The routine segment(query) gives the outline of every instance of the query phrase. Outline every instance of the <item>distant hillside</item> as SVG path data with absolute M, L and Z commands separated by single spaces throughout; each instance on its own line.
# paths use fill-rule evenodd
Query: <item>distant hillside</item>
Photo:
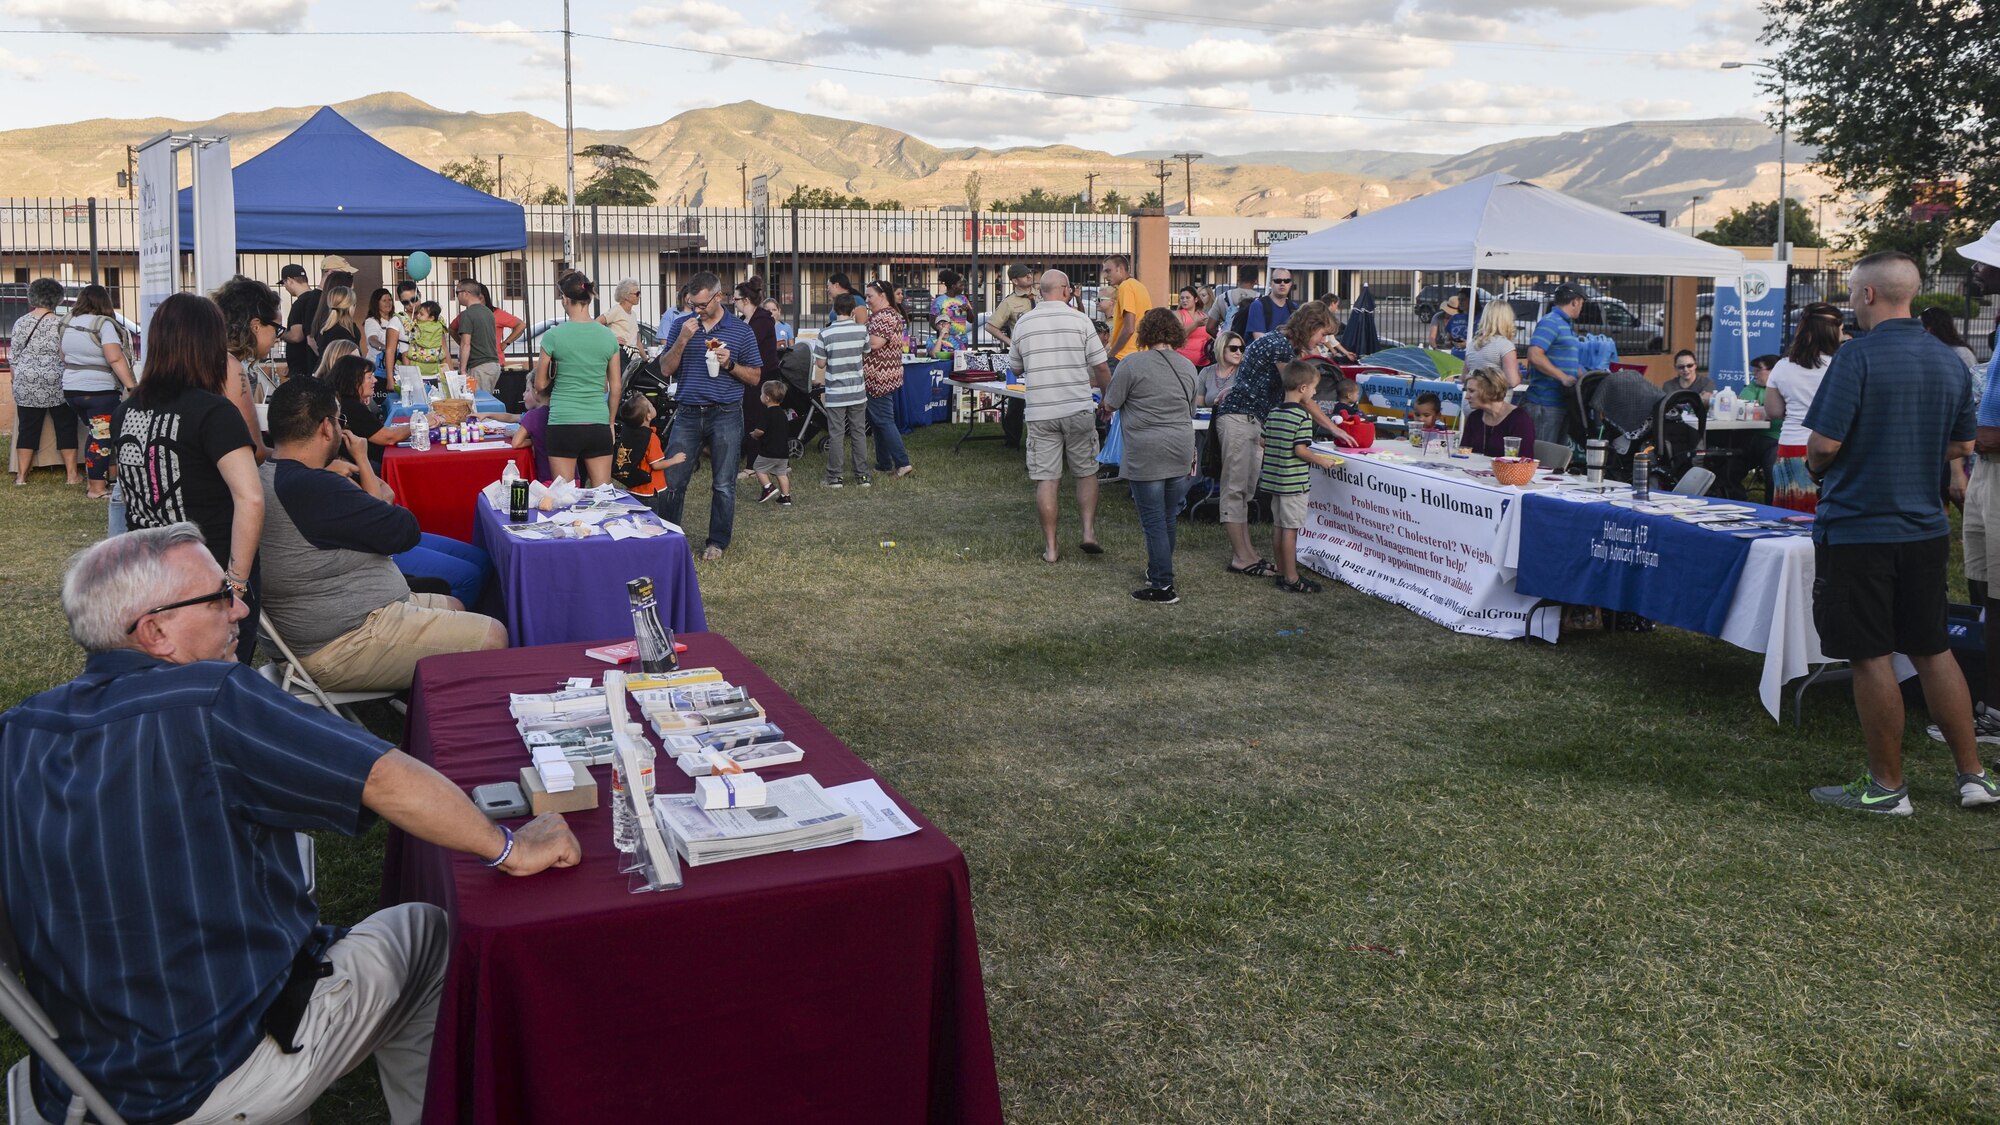
M 1680 223 L 1692 197 L 1701 194 L 1700 215 L 1711 224 L 1731 207 L 1776 195 L 1776 137 L 1754 120 L 1633 123 L 1495 144 L 1458 156 L 1371 150 L 1324 152 L 1275 151 L 1208 157 L 1192 169 L 1195 213 L 1327 217 L 1372 210 L 1491 171 L 1508 171 L 1614 209 L 1632 202 L 1666 210 Z M 981 203 L 1040 187 L 1059 194 L 1084 189 L 1086 172 L 1097 174 L 1096 189 L 1136 198 L 1157 187 L 1145 153 L 1113 154 L 1070 146 L 944 149 L 887 126 L 780 110 L 747 101 L 689 111 L 657 125 L 628 130 L 578 129 L 578 144 L 624 144 L 648 161 L 664 204 L 741 206 L 746 179 L 768 174 L 775 199 L 802 185 L 924 208 L 964 204 L 968 176 L 977 173 Z M 109 196 L 125 164 L 125 147 L 169 130 L 229 134 L 238 163 L 263 151 L 307 119 L 318 106 L 296 106 L 233 114 L 209 121 L 96 119 L 66 125 L 0 132 L 0 196 Z M 528 113 L 474 113 L 440 109 L 402 93 L 381 93 L 333 107 L 381 141 L 431 168 L 481 155 L 500 164 L 503 195 L 528 199 L 563 177 L 563 133 L 559 126 Z M 1793 149 L 1794 197 L 1814 199 L 1827 185 L 1798 166 L 1807 154 Z M 1178 174 L 1167 184 L 1167 202 L 1179 205 L 1185 190 Z

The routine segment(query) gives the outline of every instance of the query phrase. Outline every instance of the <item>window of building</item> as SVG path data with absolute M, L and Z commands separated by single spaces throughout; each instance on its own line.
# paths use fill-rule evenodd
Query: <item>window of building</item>
M 525 261 L 520 259 L 506 259 L 502 261 L 503 275 L 503 296 L 507 299 L 523 299 L 526 295 Z

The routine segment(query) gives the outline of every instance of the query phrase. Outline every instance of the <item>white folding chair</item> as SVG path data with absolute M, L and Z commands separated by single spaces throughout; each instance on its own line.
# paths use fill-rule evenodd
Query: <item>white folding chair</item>
M 322 688 L 305 669 L 275 628 L 268 615 L 260 610 L 259 630 L 277 651 L 278 657 L 261 666 L 259 672 L 280 689 L 338 716 L 362 725 L 350 706 L 356 703 L 386 699 L 399 711 L 403 709 L 393 690 L 329 691 Z
M 1676 484 L 1672 491 L 1677 494 L 1699 496 L 1704 496 L 1716 481 L 1715 474 L 1709 469 L 1697 466 L 1689 469 Z
M 1541 440 L 1535 441 L 1535 458 L 1544 470 L 1559 472 L 1567 470 L 1573 458 L 1573 450 L 1568 444 Z

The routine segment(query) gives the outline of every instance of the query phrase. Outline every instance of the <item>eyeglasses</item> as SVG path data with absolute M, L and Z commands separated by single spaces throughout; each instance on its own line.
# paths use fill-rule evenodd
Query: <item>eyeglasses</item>
M 132 635 L 146 616 L 167 612 L 171 610 L 233 599 L 234 591 L 226 578 L 220 589 L 211 593 L 151 608 L 139 615 L 125 631 L 126 635 Z

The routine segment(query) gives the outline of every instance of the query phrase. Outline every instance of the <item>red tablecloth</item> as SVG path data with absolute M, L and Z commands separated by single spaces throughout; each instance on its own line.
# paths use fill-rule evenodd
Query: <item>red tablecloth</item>
M 535 471 L 531 450 L 507 448 L 455 452 L 435 443 L 428 451 L 420 452 L 405 446 L 393 446 L 384 451 L 381 478 L 394 490 L 398 503 L 415 513 L 421 530 L 469 543 L 473 538 L 475 493 L 499 478 L 507 462 L 515 462 L 523 476 L 532 479 Z
M 384 879 L 384 902 L 430 901 L 451 911 L 453 944 L 432 1058 L 425 1117 L 429 1123 L 727 1121 L 745 1123 L 998 1123 L 1002 1120 L 964 858 L 956 845 L 904 801 L 920 832 L 893 840 L 684 868 L 685 886 L 673 891 L 633 895 L 616 869 L 609 810 L 601 799 L 599 809 L 569 817 L 586 854 L 580 867 L 516 880 L 392 831 Z M 408 750 L 463 786 L 516 778 L 527 758 L 504 705 L 508 691 L 549 691 L 568 675 L 600 676 L 605 668 L 575 644 L 436 657 L 419 663 L 410 700 Z M 828 787 L 875 774 L 726 640 L 694 632 L 682 667 L 713 666 L 750 691 L 807 757 L 768 776 L 807 771 Z M 663 759 L 659 773 L 663 791 L 691 791 L 693 784 Z M 609 792 L 607 767 L 595 767 L 602 795 Z

